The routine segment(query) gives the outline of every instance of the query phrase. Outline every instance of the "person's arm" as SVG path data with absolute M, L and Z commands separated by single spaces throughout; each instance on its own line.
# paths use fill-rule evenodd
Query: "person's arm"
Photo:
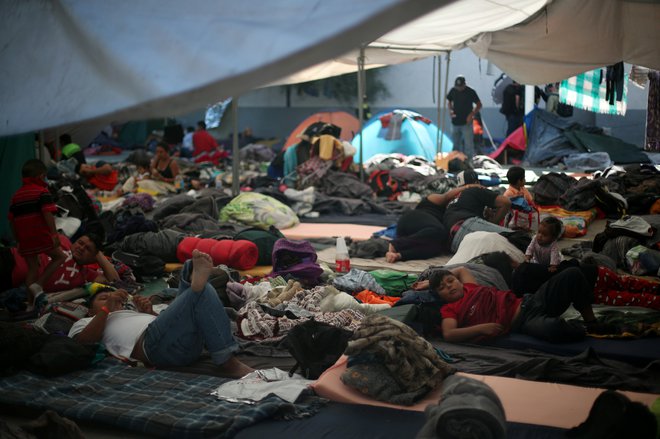
M 108 282 L 112 282 L 120 280 L 120 277 L 114 266 L 105 256 L 102 251 L 98 250 L 96 257 L 96 261 L 102 270 L 103 274 L 96 277 L 95 282 L 103 283 Z
M 443 339 L 448 342 L 466 342 L 475 341 L 482 338 L 490 338 L 502 334 L 504 330 L 504 326 L 497 323 L 487 323 L 461 328 L 459 328 L 457 320 L 453 318 L 443 318 L 441 328 L 442 326 L 442 331 Z
M 475 115 L 479 112 L 482 107 L 482 105 L 480 101 L 477 101 L 475 106 L 471 112 L 468 115 L 466 119 L 467 124 L 468 123 L 471 123 L 474 118 Z
M 464 284 L 468 283 L 473 284 L 478 284 L 477 280 L 471 272 L 467 267 L 457 267 L 450 270 L 459 281 Z
M 525 253 L 525 258 L 526 262 L 530 262 L 534 254 L 534 253 L 536 246 L 536 238 L 534 237 L 528 246 Z
M 60 242 L 59 236 L 57 232 L 54 215 L 49 211 L 43 211 L 43 215 L 46 223 L 50 231 L 53 241 L 54 247 L 60 247 L 61 243 Z
M 123 303 L 128 296 L 126 292 L 122 290 L 118 290 L 110 295 L 105 305 L 92 319 L 82 331 L 73 337 L 77 341 L 84 343 L 95 343 L 101 341 L 105 329 L 109 313 L 123 309 Z
M 173 176 L 172 181 L 174 181 L 177 176 L 178 176 L 180 172 L 178 164 L 176 160 L 172 160 L 170 164 L 170 169 Z
M 506 215 L 510 210 L 511 206 L 511 202 L 509 198 L 501 195 L 498 195 L 495 200 L 494 212 L 489 221 L 495 224 L 500 224 Z
M 443 206 L 447 204 L 452 200 L 458 196 L 462 191 L 471 187 L 479 187 L 482 185 L 474 183 L 476 184 L 470 184 L 451 189 L 443 194 L 431 194 L 426 198 L 431 202 L 439 206 Z
M 559 248 L 558 244 L 556 241 L 551 244 L 550 253 L 551 258 L 550 263 L 550 265 L 555 267 L 555 268 L 561 263 L 562 257 Z

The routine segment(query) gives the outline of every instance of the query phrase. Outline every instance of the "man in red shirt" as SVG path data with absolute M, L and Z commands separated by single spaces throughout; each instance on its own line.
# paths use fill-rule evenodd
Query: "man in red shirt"
M 66 257 L 65 261 L 58 267 L 53 275 L 48 278 L 43 286 L 43 290 L 47 293 L 63 291 L 83 286 L 88 282 L 97 282 L 106 283 L 119 280 L 119 275 L 113 265 L 105 256 L 101 250 L 102 242 L 98 236 L 91 234 L 81 236 L 72 244 L 66 236 L 60 234 L 59 237 L 62 249 Z M 21 257 L 16 248 L 1 248 L 0 253 L 0 292 L 24 284 L 27 271 L 27 265 L 25 259 Z M 46 266 L 45 261 L 41 261 L 40 267 Z M 46 255 L 41 254 L 40 258 L 48 259 Z
M 523 333 L 552 342 L 566 342 L 578 340 L 585 336 L 585 327 L 578 322 L 565 320 L 559 317 L 572 304 L 581 314 L 588 330 L 596 328 L 597 322 L 592 309 L 592 292 L 585 277 L 579 269 L 573 268 L 566 269 L 546 282 L 533 294 L 528 294 L 519 299 L 512 291 L 502 291 L 492 287 L 480 286 L 470 271 L 465 266 L 450 270 L 439 270 L 433 273 L 429 281 L 430 289 L 438 293 L 440 298 L 448 302 L 441 307 L 443 339 L 450 342 L 475 342 L 511 332 Z
M 193 136 L 193 157 L 197 156 L 204 152 L 214 152 L 219 146 L 215 138 L 209 134 L 206 130 L 206 125 L 204 121 L 198 121 L 197 124 L 196 130 Z

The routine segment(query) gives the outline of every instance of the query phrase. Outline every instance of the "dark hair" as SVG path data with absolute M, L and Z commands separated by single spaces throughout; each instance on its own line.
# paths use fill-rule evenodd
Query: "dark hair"
M 471 184 L 480 183 L 477 172 L 472 169 L 467 169 L 463 171 L 462 172 L 462 180 L 463 178 L 462 184 L 465 185 Z M 459 183 L 461 183 L 460 181 L 460 177 L 461 173 L 459 173 Z
M 549 226 L 552 230 L 553 234 L 555 240 L 559 238 L 562 232 L 563 227 L 563 223 L 557 218 L 553 216 L 546 216 L 541 222 L 540 224 L 544 224 Z
M 437 289 L 441 284 L 443 280 L 446 276 L 455 276 L 451 271 L 444 269 L 439 269 L 432 272 L 429 278 L 429 287 L 431 291 L 437 291 Z
M 484 265 L 488 266 L 497 270 L 502 276 L 509 287 L 511 286 L 512 275 L 513 273 L 513 268 L 511 264 L 511 258 L 506 252 L 502 251 L 496 251 L 487 253 L 480 255 Z
M 72 138 L 70 134 L 66 133 L 61 135 L 60 135 L 59 139 L 60 143 L 60 146 L 65 146 L 71 143 L 72 143 Z
M 525 178 L 525 172 L 524 168 L 517 166 L 512 166 L 508 171 L 506 175 L 508 180 L 509 184 L 513 185 L 518 183 L 520 181 Z
M 202 129 L 206 129 L 206 125 L 204 121 L 198 121 L 196 125 Z
M 95 233 L 85 233 L 85 234 L 81 236 L 87 236 L 95 245 L 97 249 L 97 251 L 101 251 L 103 248 L 103 238 L 99 235 Z
M 47 172 L 47 168 L 45 164 L 41 160 L 37 159 L 31 159 L 26 161 L 22 167 L 22 177 L 25 178 L 37 177 Z
M 164 149 L 169 155 L 170 152 L 170 148 L 168 144 L 166 142 L 162 141 L 158 141 L 156 145 L 156 148 L 160 147 Z
M 105 286 L 100 288 L 93 294 L 87 299 L 86 304 L 87 308 L 91 308 L 92 307 L 95 300 L 98 296 L 101 293 L 106 292 L 110 292 L 115 291 L 115 288 L 109 286 Z

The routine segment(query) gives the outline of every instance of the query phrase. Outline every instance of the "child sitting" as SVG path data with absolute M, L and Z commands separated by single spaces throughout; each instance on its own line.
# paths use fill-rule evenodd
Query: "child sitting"
M 509 198 L 514 198 L 522 195 L 529 205 L 533 207 L 534 205 L 533 199 L 531 193 L 525 187 L 526 180 L 525 179 L 525 169 L 518 166 L 512 166 L 507 173 L 507 179 L 509 183 L 509 186 L 503 195 Z
M 561 260 L 561 256 L 558 246 L 558 240 L 562 233 L 562 224 L 560 220 L 552 216 L 548 216 L 543 219 L 539 225 L 538 231 L 529 245 L 525 253 L 525 258 L 527 262 L 533 262 L 547 266 L 550 272 L 555 272 Z

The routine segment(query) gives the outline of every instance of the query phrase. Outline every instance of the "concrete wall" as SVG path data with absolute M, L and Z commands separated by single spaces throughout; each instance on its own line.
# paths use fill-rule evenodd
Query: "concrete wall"
M 239 129 L 251 128 L 256 136 L 286 138 L 291 131 L 301 120 L 317 111 L 332 109 L 341 109 L 355 114 L 355 103 L 351 107 L 323 97 L 312 97 L 291 92 L 291 107 L 286 106 L 285 87 L 271 87 L 250 92 L 239 98 Z M 383 109 L 404 108 L 415 110 L 437 123 L 437 99 L 438 83 L 434 84 L 434 78 L 437 74 L 432 57 L 424 60 L 383 68 L 381 78 L 387 85 L 391 96 L 370 102 L 373 113 Z M 476 57 L 469 49 L 452 52 L 449 74 L 449 87 L 453 86 L 453 79 L 460 74 L 464 75 L 469 86 L 475 89 L 483 103 L 482 117 L 494 138 L 503 138 L 506 128 L 504 116 L 499 113 L 499 107 L 493 101 L 491 95 L 492 86 L 501 73 L 499 69 Z M 608 127 L 613 135 L 641 147 L 644 139 L 648 89 L 642 90 L 629 83 L 628 92 L 628 110 L 626 116 L 615 116 L 601 115 L 580 110 L 575 111 L 575 120 L 586 125 Z M 203 117 L 203 110 L 195 114 L 178 119 L 191 124 Z M 441 83 L 444 92 L 445 57 L 443 57 Z M 228 134 L 231 130 L 227 127 L 230 123 L 226 122 L 221 131 Z M 449 131 L 449 119 L 445 118 L 445 125 Z

